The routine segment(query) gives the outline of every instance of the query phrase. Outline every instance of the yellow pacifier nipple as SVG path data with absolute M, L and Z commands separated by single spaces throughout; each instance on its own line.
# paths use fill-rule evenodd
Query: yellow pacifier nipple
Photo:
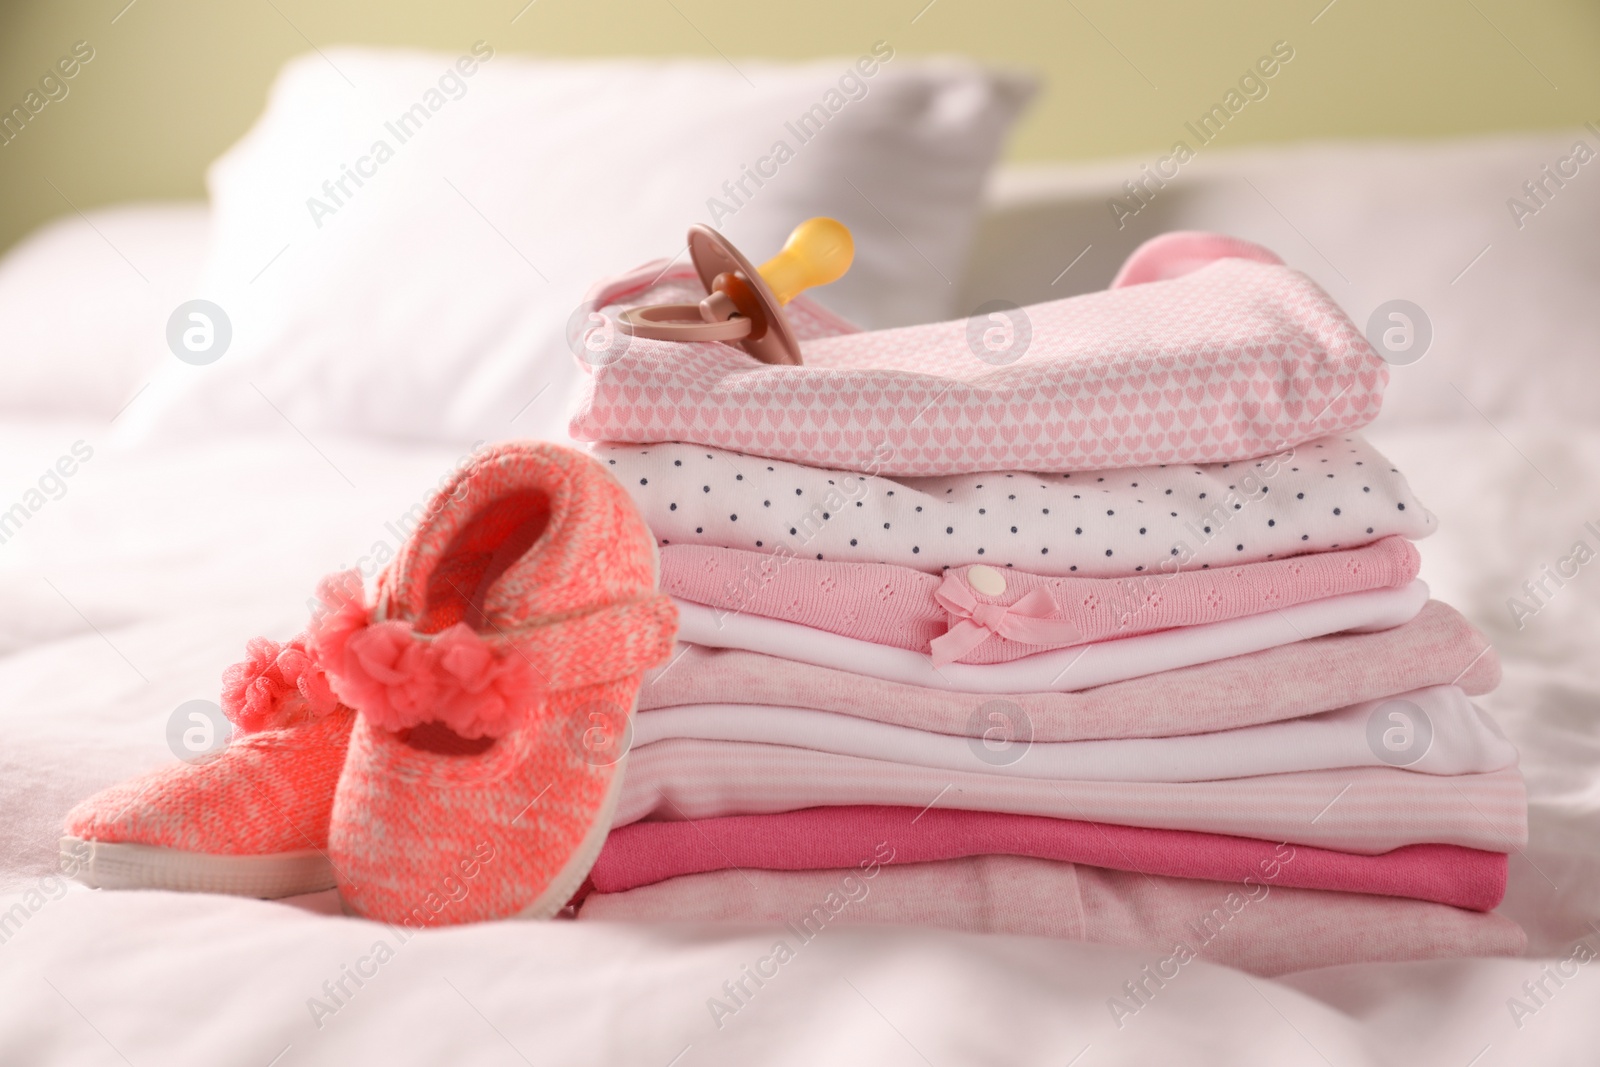
M 849 269 L 853 258 L 853 240 L 847 227 L 833 218 L 815 217 L 804 222 L 793 230 L 779 253 L 760 266 L 759 272 L 780 306 L 786 305 L 804 290 L 836 281 Z

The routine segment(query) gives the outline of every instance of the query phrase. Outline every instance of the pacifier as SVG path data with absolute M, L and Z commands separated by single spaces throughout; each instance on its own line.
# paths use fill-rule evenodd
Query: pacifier
M 701 224 L 689 227 L 687 241 L 691 259 L 708 295 L 698 303 L 665 304 L 633 308 L 618 316 L 618 329 L 629 335 L 668 341 L 719 341 L 738 344 L 756 359 L 768 364 L 801 365 L 799 344 L 781 309 L 806 289 L 835 281 L 847 271 L 853 259 L 853 242 L 848 228 L 834 219 L 818 216 L 802 223 L 792 231 L 779 253 L 757 269 L 717 231 Z

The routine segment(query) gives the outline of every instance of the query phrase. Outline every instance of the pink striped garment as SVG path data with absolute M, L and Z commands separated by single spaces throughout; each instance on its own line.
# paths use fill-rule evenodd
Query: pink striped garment
M 1413 844 L 1441 843 L 1505 853 L 1527 842 L 1527 802 L 1522 778 L 1516 769 L 1446 777 L 1384 767 L 1302 772 L 1192 783 L 1145 783 L 1055 781 L 919 767 L 777 745 L 739 742 L 672 740 L 642 746 L 630 752 L 613 827 L 648 819 L 697 819 L 743 814 L 764 814 L 827 806 L 877 805 L 1007 812 L 1136 826 L 1206 832 L 1308 845 L 1370 855 Z
M 1454 683 L 1470 696 L 1488 693 L 1500 683 L 1501 663 L 1486 638 L 1452 607 L 1431 600 L 1414 620 L 1382 632 L 1335 634 L 1081 691 L 1012 694 L 1007 697 L 1031 722 L 1036 742 L 1167 736 L 1223 730 L 1299 717 L 1428 686 Z M 640 693 L 640 711 L 719 702 L 813 708 L 939 733 L 981 736 L 989 722 L 978 711 L 991 697 L 885 681 L 753 652 L 682 645 L 669 666 L 651 673 Z
M 936 667 L 952 662 L 987 664 L 1008 662 L 1046 650 L 1234 619 L 1347 593 L 1407 586 L 1417 575 L 1421 561 L 1415 546 L 1401 537 L 1390 537 L 1359 548 L 1211 569 L 1173 569 L 1124 579 L 1043 577 L 1017 570 L 976 567 L 953 568 L 938 576 L 890 564 L 834 562 L 699 545 L 669 545 L 661 549 L 661 587 L 672 596 L 729 612 L 782 620 L 877 644 L 931 654 Z
M 578 910 L 579 921 L 770 924 L 791 953 L 833 925 L 892 924 L 1065 939 L 1146 950 L 1147 963 L 1131 967 L 1128 986 L 1112 992 L 1112 1013 L 1135 1014 L 1192 960 L 1199 959 L 1268 976 L 1339 964 L 1521 954 L 1527 942 L 1521 927 L 1505 917 L 1416 900 L 1280 886 L 1270 881 L 1231 884 L 1107 870 L 1028 857 L 986 856 L 885 867 L 879 853 L 869 852 L 845 869 L 796 871 L 728 870 L 689 875 L 615 894 L 591 893 Z M 1141 1000 L 1124 992 L 1141 987 Z

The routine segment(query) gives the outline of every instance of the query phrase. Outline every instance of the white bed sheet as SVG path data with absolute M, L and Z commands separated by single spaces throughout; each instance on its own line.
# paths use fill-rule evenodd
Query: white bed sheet
M 1119 1030 L 1106 1004 L 1154 955 L 1056 943 L 913 931 L 829 930 L 719 1031 L 704 1002 L 770 947 L 775 934 L 556 924 L 503 924 L 419 935 L 318 1029 L 305 1002 L 390 933 L 337 915 L 326 896 L 305 907 L 196 896 L 68 890 L 51 876 L 61 815 L 99 786 L 173 758 L 164 741 L 167 716 L 183 700 L 214 695 L 218 674 L 251 634 L 291 635 L 316 577 L 395 542 L 394 523 L 457 461 L 461 450 L 298 436 L 226 439 L 124 454 L 98 445 L 106 427 L 60 421 L 0 426 L 0 510 L 78 439 L 96 443 L 96 453 L 0 552 L 0 722 L 9 743 L 0 750 L 0 886 L 10 892 L 0 912 L 0 1063 L 83 1063 L 301 1063 L 673 1063 L 870 1063 L 1073 1062 L 1084 1065 L 1195 1057 L 1201 1032 L 1211 1062 L 1468 1064 L 1591 1063 L 1600 1034 L 1600 980 L 1583 968 L 1517 1026 L 1507 1004 L 1545 965 L 1540 959 L 1346 967 L 1269 982 L 1194 963 Z M 1506 912 L 1529 929 L 1531 955 L 1562 960 L 1600 914 L 1600 664 L 1591 654 L 1600 625 L 1600 576 L 1583 570 L 1517 631 L 1504 602 L 1581 537 L 1600 484 L 1600 431 L 1526 423 L 1373 434 L 1441 520 L 1441 533 L 1422 544 L 1425 580 L 1493 636 L 1506 662 L 1506 685 L 1483 701 L 1521 749 L 1532 804 L 1529 848 L 1514 858 Z
M 1082 1067 L 1128 1064 L 1308 1065 L 1437 1067 L 1590 1064 L 1600 1031 L 1592 983 L 1571 982 L 1517 1030 L 1502 1002 L 1538 971 L 1532 961 L 1502 960 L 1340 967 L 1269 981 L 1196 961 L 1186 966 L 1120 1027 L 1106 1004 L 1160 954 L 1041 940 L 911 930 L 826 927 L 807 944 L 784 932 L 567 922 L 481 925 L 419 934 L 403 944 L 385 926 L 230 898 L 84 892 L 46 906 L 6 946 L 0 977 L 0 1059 L 7 1063 L 139 1064 L 634 1065 L 905 1065 L 1031 1064 Z M 714 1020 L 708 1004 L 783 938 L 795 955 L 731 1015 Z M 322 986 L 359 966 L 368 976 L 335 1006 Z M 389 944 L 391 957 L 376 963 L 378 942 Z M 312 997 L 332 1006 L 313 1015 Z

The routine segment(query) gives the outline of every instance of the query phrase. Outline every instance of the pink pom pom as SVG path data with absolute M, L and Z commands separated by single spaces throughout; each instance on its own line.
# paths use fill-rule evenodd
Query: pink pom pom
M 312 624 L 310 646 L 339 700 L 355 708 L 380 728 L 396 732 L 428 722 L 440 722 L 464 738 L 499 737 L 509 733 L 522 713 L 542 699 L 542 686 L 534 668 L 514 647 L 495 647 L 460 622 L 436 635 L 416 635 L 407 623 L 396 620 L 373 622 L 361 596 L 359 575 L 349 572 L 327 578 L 319 587 L 319 597 L 331 610 Z
M 254 638 L 247 643 L 247 659 L 226 669 L 223 675 L 222 704 L 225 713 L 241 731 L 248 733 L 271 728 L 279 728 L 327 714 L 338 705 L 325 675 L 308 654 L 303 637 L 297 637 L 284 646 L 267 638 Z

